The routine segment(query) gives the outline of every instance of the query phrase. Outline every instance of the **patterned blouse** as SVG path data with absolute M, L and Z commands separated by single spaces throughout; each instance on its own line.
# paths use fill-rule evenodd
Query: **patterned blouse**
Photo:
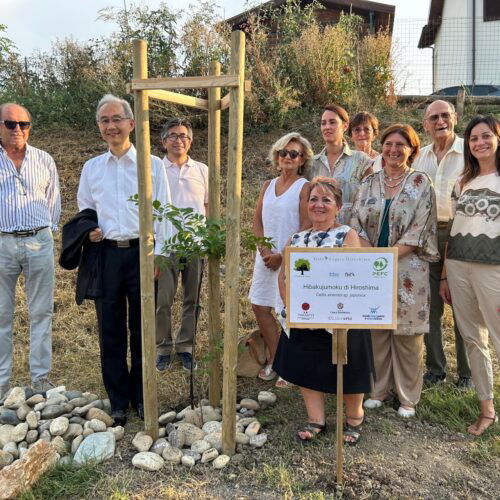
M 426 333 L 429 329 L 430 287 L 429 289 L 429 262 L 435 262 L 439 260 L 436 231 L 437 224 L 435 192 L 430 179 L 426 174 L 409 169 L 398 193 L 394 197 L 388 212 L 389 222 L 389 247 L 399 244 L 417 247 L 415 251 L 398 260 L 398 326 L 394 333 L 401 335 L 412 335 Z M 351 227 L 374 246 L 377 244 L 381 229 L 385 203 L 385 192 L 383 180 L 384 171 L 371 174 L 362 182 L 352 210 Z
M 331 248 L 336 247 L 342 247 L 346 236 L 348 232 L 351 228 L 346 225 L 341 225 L 341 226 L 324 231 L 318 231 L 308 230 L 297 233 L 294 234 L 291 238 L 290 246 L 295 247 L 308 247 L 312 248 L 325 247 Z
M 343 205 L 338 215 L 337 219 L 340 224 L 349 224 L 350 218 L 350 212 L 356 196 L 361 181 L 367 169 L 372 166 L 373 161 L 369 156 L 362 152 L 349 149 L 349 145 L 345 142 L 343 151 L 335 163 L 333 171 L 330 168 L 325 148 L 317 155 L 313 156 L 313 163 L 308 177 L 310 181 L 317 176 L 334 177 L 339 183 L 342 190 L 342 199 Z

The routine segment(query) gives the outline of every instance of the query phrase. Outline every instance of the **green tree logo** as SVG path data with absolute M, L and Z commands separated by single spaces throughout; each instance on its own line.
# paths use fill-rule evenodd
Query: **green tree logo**
M 302 259 L 302 258 L 295 261 L 294 269 L 301 272 L 301 275 L 303 275 L 305 270 L 306 271 L 310 271 L 311 267 L 310 262 L 306 259 Z
M 378 272 L 382 271 L 386 269 L 388 265 L 388 261 L 386 258 L 382 257 L 378 258 L 374 261 L 373 266 L 374 270 Z

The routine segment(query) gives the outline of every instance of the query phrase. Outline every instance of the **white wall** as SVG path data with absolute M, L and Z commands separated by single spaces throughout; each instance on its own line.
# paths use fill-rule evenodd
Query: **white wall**
M 445 0 L 442 24 L 436 37 L 434 48 L 434 91 L 451 86 L 472 84 L 472 1 L 476 2 L 476 84 L 500 83 L 500 21 L 483 22 L 483 0 Z

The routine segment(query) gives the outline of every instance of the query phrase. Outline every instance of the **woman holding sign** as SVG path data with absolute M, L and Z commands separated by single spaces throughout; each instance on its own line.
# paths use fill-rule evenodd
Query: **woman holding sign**
M 420 142 L 415 130 L 408 125 L 397 124 L 389 127 L 383 132 L 381 139 L 384 168 L 366 178 L 361 184 L 352 212 L 351 226 L 359 232 L 363 246 L 398 248 L 398 301 L 397 306 L 398 326 L 396 330 L 372 330 L 372 338 L 376 378 L 371 396 L 363 405 L 367 408 L 381 407 L 384 401 L 395 394 L 400 403 L 398 414 L 402 417 L 412 417 L 421 395 L 423 370 L 423 336 L 429 329 L 430 290 L 429 285 L 429 262 L 437 261 L 439 257 L 436 238 L 437 215 L 435 195 L 431 180 L 426 174 L 411 169 L 411 163 L 419 152 Z
M 281 377 L 299 386 L 308 413 L 308 421 L 296 436 L 302 441 L 311 441 L 326 430 L 324 402 L 324 393 L 336 393 L 337 377 L 337 366 L 332 364 L 332 334 L 324 329 L 292 329 L 288 332 L 282 331 L 273 367 Z M 348 226 L 336 223 L 336 217 L 342 205 L 342 192 L 337 182 L 329 178 L 317 177 L 308 186 L 308 203 L 307 208 L 312 227 L 304 231 L 294 234 L 287 244 L 294 247 L 361 247 L 357 233 Z M 370 391 L 372 356 L 369 330 L 352 330 L 348 332 L 347 353 L 348 364 L 344 366 L 343 382 L 346 422 L 344 430 L 344 439 L 346 443 L 355 445 L 359 441 L 364 414 L 362 404 L 364 393 Z M 285 302 L 286 290 L 283 265 L 279 277 L 281 299 Z
M 493 370 L 488 345 L 489 337 L 500 356 L 500 121 L 492 116 L 477 116 L 467 125 L 464 135 L 464 154 L 465 166 L 463 176 L 458 180 L 452 197 L 454 217 L 447 248 L 445 266 L 442 272 L 440 293 L 446 303 L 451 304 L 452 299 L 456 318 L 469 356 L 473 380 L 480 402 L 480 413 L 476 421 L 467 428 L 469 433 L 478 436 L 498 420 L 494 406 Z
M 290 234 L 309 224 L 307 216 L 307 181 L 304 177 L 308 170 L 312 160 L 313 153 L 309 142 L 298 133 L 289 133 L 278 140 L 271 148 L 268 158 L 273 167 L 277 168 L 280 173 L 279 177 L 265 182 L 260 193 L 253 221 L 253 231 L 256 236 L 272 238 L 274 246 L 272 250 L 265 248 L 259 248 L 256 257 L 249 296 L 256 319 L 268 351 L 267 365 L 259 372 L 259 377 L 264 380 L 272 380 L 276 375 L 272 368 L 275 353 L 279 338 L 278 326 L 274 313 L 276 306 L 280 311 L 282 307 L 278 290 L 278 271 L 282 262 L 282 250 Z M 278 380 L 276 387 L 285 387 L 287 383 L 283 380 Z

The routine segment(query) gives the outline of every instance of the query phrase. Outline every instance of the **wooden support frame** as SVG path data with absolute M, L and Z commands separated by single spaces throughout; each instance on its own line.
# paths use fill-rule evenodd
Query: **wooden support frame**
M 209 217 L 220 218 L 220 111 L 230 107 L 228 148 L 226 270 L 224 341 L 223 418 L 222 433 L 223 449 L 225 454 L 235 454 L 236 375 L 239 301 L 240 223 L 244 96 L 250 89 L 250 82 L 244 81 L 245 51 L 245 37 L 243 32 L 232 32 L 231 45 L 231 70 L 229 75 L 220 75 L 220 63 L 213 63 L 210 67 L 210 75 L 205 77 L 163 78 L 147 79 L 146 42 L 139 40 L 134 41 L 134 77 L 127 89 L 134 92 L 136 116 L 139 183 L 139 203 L 141 218 L 141 289 L 144 283 L 141 300 L 143 319 L 143 361 L 145 413 L 146 432 L 156 438 L 158 434 L 155 361 L 155 316 L 153 296 L 150 292 L 153 282 L 153 228 L 151 215 L 152 193 L 151 178 L 148 98 L 152 98 L 209 111 Z M 209 334 L 211 358 L 210 377 L 210 403 L 217 407 L 220 403 L 220 357 L 218 352 L 221 328 L 220 307 L 219 261 L 209 258 Z M 209 95 L 207 100 L 168 91 L 183 88 L 209 88 Z M 221 87 L 230 87 L 229 95 L 221 100 Z
M 155 361 L 156 354 L 155 335 L 155 313 L 154 290 L 154 245 L 152 211 L 152 188 L 149 113 L 149 100 L 143 91 L 136 91 L 134 95 L 136 134 L 142 139 L 137 141 L 137 167 L 139 202 L 140 252 L 141 321 L 142 363 L 145 431 L 155 440 L 158 436 L 158 412 Z M 147 78 L 147 43 L 142 40 L 133 40 L 133 73 L 135 78 Z

